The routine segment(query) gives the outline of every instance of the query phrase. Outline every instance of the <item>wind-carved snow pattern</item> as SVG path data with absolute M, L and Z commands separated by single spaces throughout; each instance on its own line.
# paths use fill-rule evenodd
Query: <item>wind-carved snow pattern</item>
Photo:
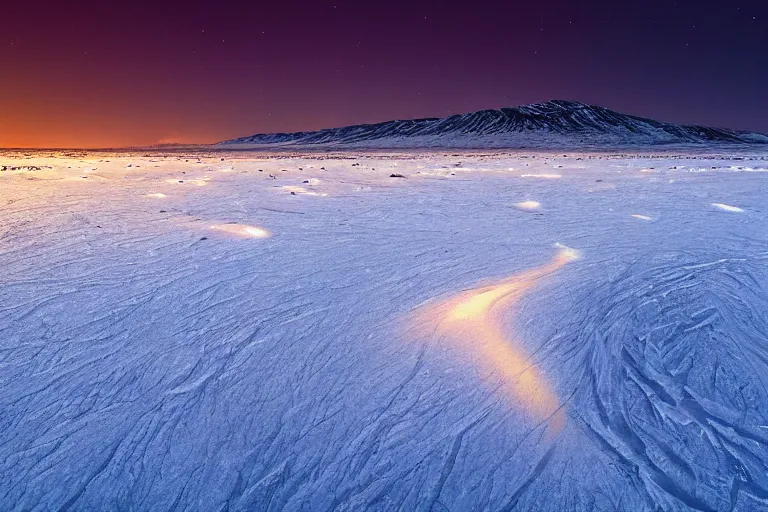
M 582 316 L 584 323 L 573 344 L 583 368 L 576 396 L 586 407 L 578 414 L 584 425 L 584 434 L 603 447 L 616 463 L 637 469 L 636 480 L 650 507 L 652 503 L 664 510 L 763 510 L 768 502 L 768 397 L 765 386 L 768 340 L 768 325 L 764 314 L 767 255 L 704 261 L 682 252 L 631 266 L 613 281 L 594 291 L 605 302 L 590 305 Z
M 447 510 L 638 511 L 752 511 L 768 509 L 768 197 L 764 171 L 768 155 L 704 153 L 627 154 L 528 152 L 152 153 L 76 153 L 52 155 L 0 151 L 0 510 L 443 511 Z

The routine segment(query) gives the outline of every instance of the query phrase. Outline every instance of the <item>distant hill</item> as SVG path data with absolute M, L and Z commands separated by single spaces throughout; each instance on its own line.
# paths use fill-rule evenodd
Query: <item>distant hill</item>
M 700 126 L 671 124 L 620 113 L 601 107 L 573 101 L 555 100 L 512 108 L 492 109 L 446 117 L 390 121 L 374 124 L 358 125 L 307 132 L 259 134 L 221 142 L 218 146 L 268 147 L 291 146 L 324 146 L 370 148 L 485 148 L 569 147 L 730 144 L 768 144 L 768 136 L 758 133 Z

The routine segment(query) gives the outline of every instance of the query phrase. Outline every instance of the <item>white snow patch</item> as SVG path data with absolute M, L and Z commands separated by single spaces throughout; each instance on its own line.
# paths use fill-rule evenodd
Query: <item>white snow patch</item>
M 554 174 L 542 173 L 540 174 L 524 174 L 520 176 L 523 178 L 531 178 L 552 179 L 557 179 L 562 178 L 562 175 L 558 174 Z
M 742 167 L 735 166 L 731 166 L 728 170 L 735 172 L 757 172 L 759 173 L 764 172 L 768 172 L 767 168 Z
M 542 205 L 537 201 L 529 200 L 524 202 L 515 203 L 514 206 L 520 209 L 524 210 L 531 211 L 539 209 Z
M 736 213 L 745 211 L 743 209 L 738 207 L 721 203 L 712 203 L 712 206 L 728 212 L 736 212 Z

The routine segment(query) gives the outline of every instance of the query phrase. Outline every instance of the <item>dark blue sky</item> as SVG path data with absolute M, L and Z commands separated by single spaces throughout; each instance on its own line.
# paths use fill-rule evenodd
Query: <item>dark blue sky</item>
M 392 0 L 387 2 L 351 0 L 249 2 L 38 2 L 12 1 L 3 3 L 0 40 L 0 113 L 0 146 L 108 146 L 168 142 L 209 142 L 259 132 L 303 130 L 397 118 L 427 117 L 554 99 L 574 99 L 665 121 L 702 124 L 768 132 L 768 1 L 584 1 L 546 0 L 522 2 Z

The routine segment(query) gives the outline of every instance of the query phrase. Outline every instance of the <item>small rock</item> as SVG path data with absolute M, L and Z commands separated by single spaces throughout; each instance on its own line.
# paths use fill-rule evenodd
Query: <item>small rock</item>
M 200 240 L 201 241 L 207 240 L 208 238 L 204 236 L 205 237 L 201 237 Z
M 398 174 L 394 173 L 390 175 L 390 178 L 405 178 L 405 176 L 401 174 Z
M 296 192 L 292 191 L 289 193 L 292 195 L 296 195 Z

